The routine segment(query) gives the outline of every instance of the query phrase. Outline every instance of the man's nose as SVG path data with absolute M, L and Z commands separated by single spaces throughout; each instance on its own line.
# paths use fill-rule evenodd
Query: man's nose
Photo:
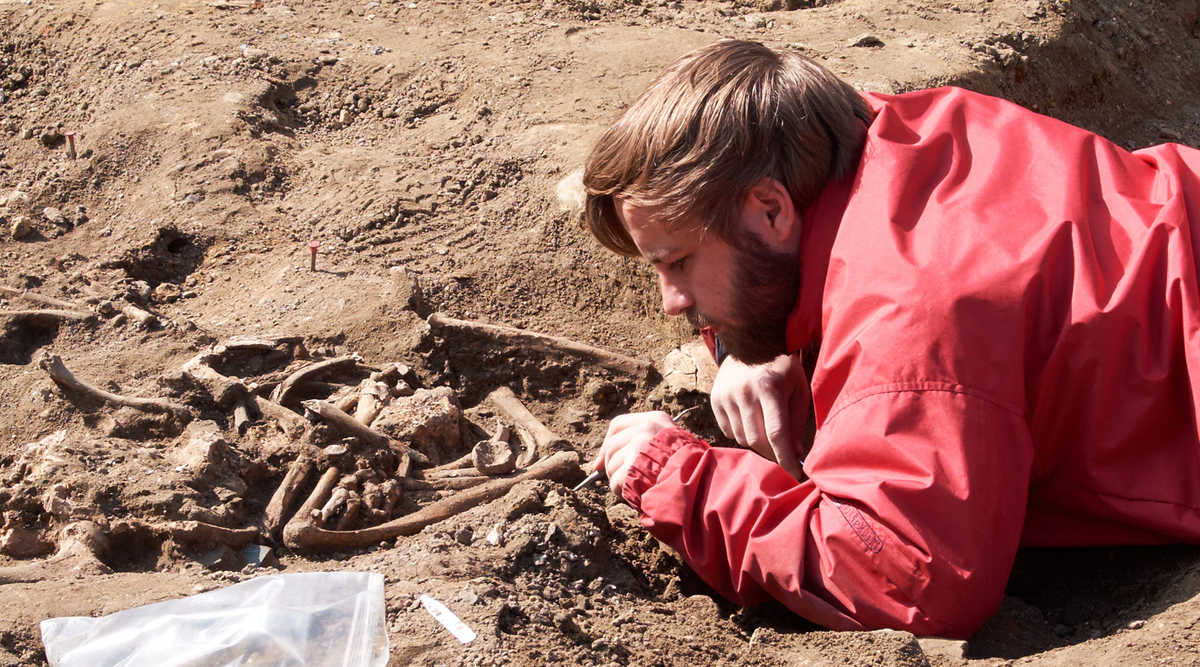
M 660 275 L 660 286 L 664 311 L 671 316 L 678 316 L 683 314 L 694 305 L 694 300 L 688 290 L 678 282 L 670 279 L 664 275 Z

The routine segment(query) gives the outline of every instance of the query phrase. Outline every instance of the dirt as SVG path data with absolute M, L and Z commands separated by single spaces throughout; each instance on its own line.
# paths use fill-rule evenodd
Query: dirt
M 149 3 L 0 0 L 0 287 L 0 435 L 0 665 L 46 665 L 37 622 L 52 616 L 98 615 L 200 592 L 263 574 L 328 570 L 376 571 L 385 574 L 392 665 L 785 665 L 1193 664 L 1199 662 L 1200 549 L 1190 546 L 1022 551 L 1000 612 L 966 644 L 916 639 L 902 632 L 828 633 L 774 605 L 740 609 L 718 597 L 639 527 L 635 515 L 598 485 L 574 493 L 560 480 L 525 481 L 495 500 L 367 547 L 322 553 L 263 536 L 269 558 L 169 531 L 169 522 L 199 521 L 233 530 L 263 529 L 269 500 L 296 459 L 361 475 L 360 497 L 400 466 L 403 447 L 419 452 L 418 469 L 462 456 L 495 431 L 499 413 L 488 393 L 507 386 L 557 438 L 548 448 L 592 456 L 614 414 L 706 404 L 705 385 L 673 350 L 695 339 L 688 326 L 661 315 L 654 280 L 645 267 L 603 252 L 578 226 L 577 173 L 591 140 L 676 56 L 723 36 L 801 48 L 862 89 L 888 93 L 951 84 L 995 94 L 1103 134 L 1129 149 L 1170 141 L 1200 147 L 1200 3 L 1190 0 L 857 0 L 362 2 L 228 0 Z M 380 450 L 322 423 L 288 427 L 251 409 L 248 428 L 235 423 L 234 405 L 265 397 L 291 374 L 317 361 L 356 355 L 356 361 L 297 389 L 296 399 L 336 399 L 398 363 L 415 396 L 393 398 L 391 445 Z M 532 330 L 656 363 L 650 373 L 613 370 L 592 357 L 428 324 L 430 314 Z M 114 404 L 56 384 L 38 362 L 54 353 L 79 380 L 116 395 L 167 400 L 181 410 L 161 412 Z M 416 600 L 423 592 L 448 604 L 480 637 L 464 646 L 438 625 Z M 464 491 L 408 489 L 389 518 L 408 515 Z M 183 371 L 196 356 L 238 385 L 224 394 Z M 719 442 L 713 419 L 701 409 L 684 422 Z M 346 519 L 347 528 L 384 520 L 365 514 Z M 315 473 L 303 485 L 289 515 L 317 483 Z M 534 438 L 518 430 L 512 441 L 522 453 Z M 49 308 L 79 315 L 11 314 Z M 320 242 L 311 271 L 310 241 Z

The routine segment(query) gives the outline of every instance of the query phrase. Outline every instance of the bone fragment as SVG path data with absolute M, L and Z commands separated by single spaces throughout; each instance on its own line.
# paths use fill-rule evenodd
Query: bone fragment
M 337 530 L 342 531 L 348 530 L 354 527 L 360 520 L 360 512 L 362 505 L 362 501 L 360 495 L 355 491 L 349 490 L 345 505 L 345 509 L 337 524 Z
M 321 524 L 327 524 L 330 520 L 346 502 L 349 496 L 349 489 L 340 485 L 333 489 L 329 498 L 319 512 L 320 520 Z
M 534 479 L 547 479 L 559 482 L 577 481 L 581 475 L 578 453 L 563 450 L 510 477 L 494 479 L 487 483 L 437 502 L 416 512 L 374 527 L 342 532 L 322 529 L 315 525 L 306 510 L 311 510 L 326 500 L 334 485 L 336 470 L 327 471 L 306 503 L 284 529 L 283 538 L 286 545 L 298 552 L 305 553 L 362 547 L 401 536 L 414 534 L 426 527 L 503 496 L 517 484 Z
M 379 486 L 384 496 L 384 501 L 379 515 L 382 521 L 386 521 L 390 518 L 403 494 L 403 488 L 399 481 L 395 479 L 387 479 Z
M 150 329 L 158 326 L 159 322 L 158 318 L 152 313 L 132 305 L 125 305 L 120 309 L 124 314 L 138 322 L 143 328 Z
M 245 395 L 246 387 L 239 378 L 231 378 L 222 374 L 202 363 L 193 363 L 195 358 L 185 365 L 184 373 L 200 384 L 220 406 L 227 407 Z
M 276 420 L 286 434 L 294 436 L 304 432 L 309 426 L 308 422 L 300 415 L 268 399 L 257 396 L 253 394 L 248 394 L 248 398 L 252 400 L 259 413 Z
M 375 419 L 391 399 L 387 383 L 366 379 L 360 385 L 360 391 L 354 415 L 354 419 L 369 427 Z
M 652 362 L 627 356 L 560 337 L 542 334 L 506 326 L 454 319 L 436 313 L 429 316 L 428 321 L 432 326 L 476 334 L 499 342 L 524 348 L 544 351 L 549 350 L 569 354 L 586 360 L 608 369 L 645 378 L 653 367 Z
M 0 311 L 0 316 L 14 318 L 22 318 L 31 320 L 35 322 L 47 322 L 59 320 L 85 320 L 95 316 L 91 313 L 82 311 L 47 309 L 40 310 L 30 310 Z
M 490 440 L 478 443 L 472 450 L 472 461 L 475 467 L 480 473 L 490 476 L 505 474 L 514 470 L 517 464 L 511 448 L 508 442 L 509 428 L 498 422 L 496 432 Z
M 476 487 L 493 479 L 486 476 L 472 476 L 470 477 L 460 477 L 440 478 L 425 480 L 407 478 L 400 480 L 403 488 L 407 490 L 417 491 L 432 490 L 458 490 Z
M 371 481 L 363 482 L 362 489 L 362 495 L 363 503 L 366 509 L 375 510 L 381 510 L 385 500 L 381 485 Z
M 449 469 L 431 469 L 424 471 L 423 477 L 428 480 L 469 477 L 485 476 L 482 472 L 473 467 Z M 471 459 L 467 458 L 468 464 Z
M 164 529 L 176 541 L 205 544 L 221 544 L 234 548 L 238 548 L 261 541 L 262 534 L 255 528 L 233 529 L 196 521 L 167 522 Z
M 251 422 L 246 403 L 245 396 L 241 395 L 235 400 L 234 409 L 234 421 L 235 429 L 238 435 L 243 435 L 249 427 Z
M 381 447 L 389 446 L 398 451 L 403 451 L 407 450 L 407 445 L 391 439 L 386 435 L 360 423 L 328 402 L 317 400 L 303 401 L 304 407 L 315 413 L 335 426 L 369 444 Z
M 56 383 L 91 397 L 119 405 L 131 407 L 148 412 L 165 413 L 173 413 L 190 419 L 192 415 L 188 408 L 164 399 L 152 399 L 121 396 L 96 388 L 76 378 L 65 366 L 59 356 L 43 352 L 38 360 L 39 366 L 45 370 Z
M 58 309 L 70 311 L 77 311 L 84 310 L 79 305 L 66 301 L 46 296 L 25 290 L 4 286 L 0 286 L 0 294 L 23 299 L 32 302 Z
M 558 436 L 539 421 L 521 402 L 508 387 L 502 386 L 491 392 L 487 397 L 502 415 L 521 429 L 530 434 L 531 438 L 521 438 L 527 447 L 518 459 L 518 466 L 526 467 L 536 460 L 540 452 L 549 452 L 565 444 L 565 440 Z
M 274 536 L 283 527 L 285 518 L 292 507 L 301 489 L 307 482 L 314 468 L 313 463 L 305 458 L 299 458 L 292 463 L 280 485 L 268 503 L 265 513 L 265 527 L 268 534 Z
M 271 397 L 275 402 L 281 405 L 287 405 L 295 388 L 298 383 L 311 380 L 324 373 L 331 370 L 352 367 L 358 362 L 357 356 L 345 356 L 324 361 L 304 367 L 286 378 L 274 391 Z

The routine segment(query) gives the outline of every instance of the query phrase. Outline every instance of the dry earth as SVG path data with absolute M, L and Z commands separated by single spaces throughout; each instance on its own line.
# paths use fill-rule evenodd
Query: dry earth
M 667 353 L 692 339 L 691 330 L 662 316 L 649 272 L 600 250 L 578 227 L 570 184 L 591 140 L 671 59 L 722 36 L 800 47 L 861 88 L 889 93 L 951 83 L 998 95 L 1104 134 L 1130 149 L 1171 140 L 1200 147 L 1200 38 L 1196 0 L 734 0 L 730 2 L 595 0 L 352 2 L 249 0 L 131 2 L 0 0 L 0 287 L 0 470 L 0 665 L 46 665 L 37 623 L 50 616 L 97 615 L 207 590 L 263 573 L 361 569 L 386 574 L 387 624 L 393 665 L 720 665 L 1131 665 L 1200 663 L 1200 550 L 1190 547 L 1023 551 L 1001 612 L 967 644 L 915 640 L 904 633 L 827 633 L 810 627 L 777 605 L 741 610 L 718 598 L 640 529 L 630 511 L 598 487 L 573 494 L 560 480 L 523 482 L 506 495 L 418 531 L 332 552 L 266 537 L 272 556 L 261 563 L 228 546 L 266 525 L 269 501 L 295 460 L 358 474 L 358 497 L 372 508 L 407 445 L 435 463 L 468 453 L 502 414 L 488 394 L 505 386 L 559 437 L 541 448 L 593 455 L 612 416 L 628 410 L 704 405 L 706 396 Z M 396 394 L 398 370 L 418 395 L 396 398 L 377 424 L 395 439 L 382 449 L 323 424 L 284 427 L 252 406 L 305 364 L 353 355 L 362 359 L 295 387 L 292 397 L 337 399 L 377 371 Z M 576 354 L 429 325 L 431 313 L 551 334 L 657 363 L 658 371 L 630 372 Z M 79 379 L 117 395 L 165 399 L 184 409 L 163 413 L 115 405 L 55 384 L 37 362 L 57 354 Z M 461 646 L 414 601 L 423 592 L 443 600 L 480 636 Z M 409 487 L 397 507 L 399 515 L 467 493 Z M 187 362 L 198 356 L 234 383 L 205 382 Z M 185 520 L 229 528 L 219 540 L 195 538 Z M 686 423 L 711 438 L 715 425 L 701 410 Z M 348 516 L 348 528 L 391 516 L 381 510 Z M 250 404 L 248 426 L 234 422 L 238 401 Z M 320 241 L 316 272 L 309 270 L 309 241 Z M 300 489 L 302 500 L 316 484 L 315 472 Z M 535 438 L 517 431 L 520 452 Z

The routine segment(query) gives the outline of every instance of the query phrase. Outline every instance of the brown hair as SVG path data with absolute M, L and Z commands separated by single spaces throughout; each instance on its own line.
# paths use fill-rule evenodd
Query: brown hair
M 754 185 L 764 178 L 775 178 L 786 187 L 798 211 L 804 211 L 818 196 L 829 178 L 843 176 L 857 167 L 871 113 L 863 99 L 852 87 L 815 62 L 791 49 L 775 50 L 755 42 L 720 40 L 684 55 L 659 76 L 598 140 L 587 159 L 583 181 L 587 192 L 584 224 L 605 247 L 623 255 L 638 256 L 637 248 L 617 217 L 614 197 L 638 206 L 662 206 L 656 216 L 671 229 L 691 224 L 734 242 L 741 206 Z

